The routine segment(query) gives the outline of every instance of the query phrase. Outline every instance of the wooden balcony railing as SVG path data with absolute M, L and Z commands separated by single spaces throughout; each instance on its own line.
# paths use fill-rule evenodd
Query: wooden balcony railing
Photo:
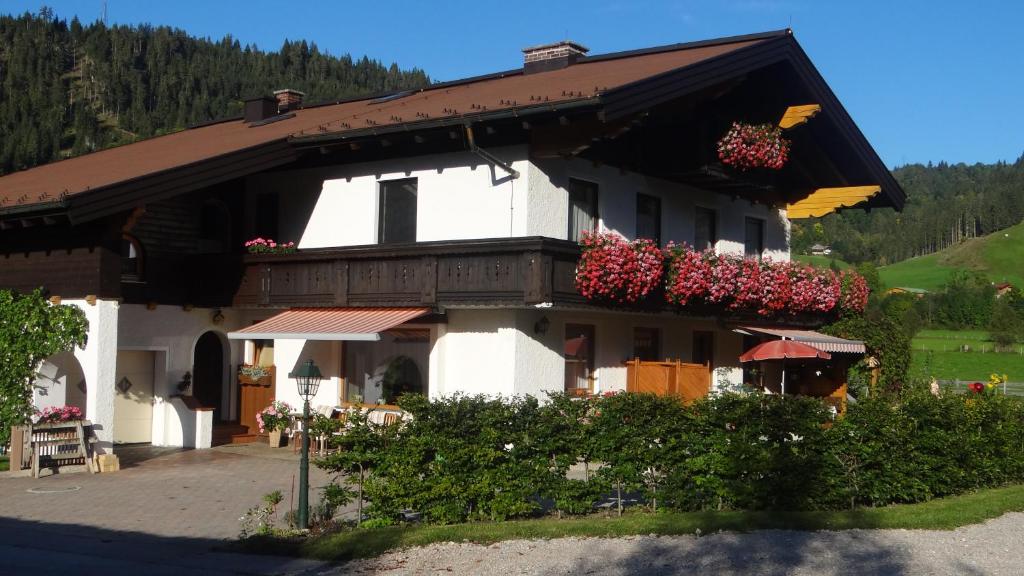
M 583 303 L 573 284 L 579 253 L 577 243 L 541 237 L 522 238 L 445 241 L 303 250 L 292 254 L 245 256 L 242 281 L 234 299 L 234 306 L 435 306 L 458 305 L 529 305 L 543 303 Z

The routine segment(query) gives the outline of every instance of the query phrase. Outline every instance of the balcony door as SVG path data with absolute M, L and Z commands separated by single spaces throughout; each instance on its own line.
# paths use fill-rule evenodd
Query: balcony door
M 598 185 L 594 183 L 576 179 L 569 179 L 569 203 L 568 240 L 579 242 L 582 238 L 583 232 L 596 232 L 598 228 Z

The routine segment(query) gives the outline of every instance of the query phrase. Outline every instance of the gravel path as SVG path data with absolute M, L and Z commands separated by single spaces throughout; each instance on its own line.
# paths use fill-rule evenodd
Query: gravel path
M 531 541 L 509 541 L 487 546 L 451 542 L 391 553 L 375 559 L 355 562 L 331 569 L 330 574 L 456 574 L 549 575 L 572 574 L 617 575 L 633 574 L 658 575 L 695 574 L 794 575 L 868 574 L 893 575 L 1024 575 L 1024 513 L 1010 513 L 987 522 L 950 531 L 884 530 L 853 530 L 838 532 L 804 532 L 771 530 L 744 534 L 720 533 L 699 537 L 691 536 L 669 537 L 642 536 L 613 539 L 577 538 Z

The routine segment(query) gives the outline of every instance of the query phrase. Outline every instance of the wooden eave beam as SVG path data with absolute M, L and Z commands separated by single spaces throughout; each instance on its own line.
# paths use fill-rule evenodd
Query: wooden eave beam
M 837 188 L 822 188 L 816 190 L 805 199 L 786 205 L 787 216 L 790 220 L 823 216 L 833 212 L 840 208 L 852 207 L 868 200 L 881 192 L 881 185 L 869 185 Z
M 818 113 L 822 110 L 820 104 L 810 104 L 808 105 L 789 106 L 778 123 L 779 127 L 785 130 L 806 123 Z

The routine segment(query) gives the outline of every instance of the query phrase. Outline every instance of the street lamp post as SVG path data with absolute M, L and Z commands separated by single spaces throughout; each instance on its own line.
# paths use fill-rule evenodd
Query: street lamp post
M 310 400 L 317 392 L 322 376 L 318 368 L 311 359 L 301 365 L 288 376 L 296 380 L 299 395 L 303 398 L 303 423 L 300 468 L 298 514 L 298 524 L 300 529 L 308 529 L 308 514 L 309 510 L 308 501 L 309 484 L 308 480 L 309 458 L 309 422 Z

